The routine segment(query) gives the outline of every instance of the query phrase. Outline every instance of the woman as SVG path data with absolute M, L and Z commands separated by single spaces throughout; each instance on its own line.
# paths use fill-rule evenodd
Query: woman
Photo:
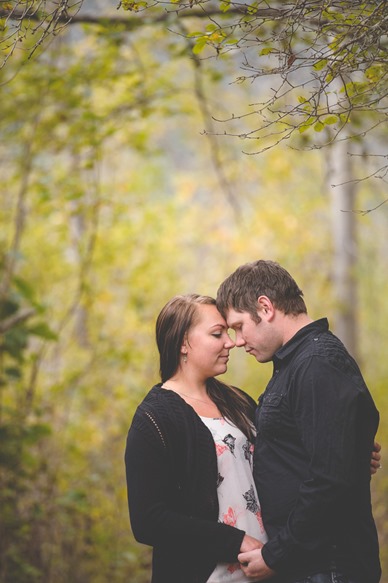
M 226 323 L 216 308 L 214 299 L 199 294 L 174 297 L 162 310 L 156 323 L 156 336 L 160 357 L 161 382 L 152 388 L 136 412 L 128 436 L 125 456 L 127 473 L 128 497 L 132 529 L 137 541 L 153 546 L 153 568 L 152 583 L 244 583 L 252 580 L 245 577 L 237 561 L 238 552 L 261 547 L 266 538 L 251 469 L 254 401 L 243 392 L 217 381 L 214 377 L 226 372 L 229 352 L 235 345 L 228 335 Z

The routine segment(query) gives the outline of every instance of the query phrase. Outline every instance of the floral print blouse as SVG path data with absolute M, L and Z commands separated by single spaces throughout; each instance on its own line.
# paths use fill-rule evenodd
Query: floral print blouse
M 219 521 L 243 530 L 249 535 L 264 543 L 268 540 L 262 522 L 260 506 L 252 474 L 253 445 L 241 431 L 229 421 L 223 418 L 213 418 L 201 417 L 202 422 L 206 425 L 212 434 L 216 448 L 218 468 L 218 480 L 217 489 L 219 505 Z M 209 579 L 207 583 L 252 583 L 252 579 L 247 578 L 241 570 L 239 563 L 234 564 L 218 564 Z

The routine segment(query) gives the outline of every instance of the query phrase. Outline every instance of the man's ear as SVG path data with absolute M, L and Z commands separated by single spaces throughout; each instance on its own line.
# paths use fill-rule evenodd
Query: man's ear
M 275 308 L 273 304 L 270 299 L 266 296 L 264 295 L 260 295 L 262 296 L 259 296 L 257 301 L 258 307 L 258 315 L 262 318 L 263 318 L 267 320 L 271 320 L 274 315 L 275 312 Z

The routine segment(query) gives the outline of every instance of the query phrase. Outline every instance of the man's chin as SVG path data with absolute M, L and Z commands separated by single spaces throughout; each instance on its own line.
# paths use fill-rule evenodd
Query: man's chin
M 264 356 L 262 355 L 257 355 L 253 353 L 252 352 L 252 356 L 254 356 L 258 363 L 264 364 L 271 361 L 273 359 Z

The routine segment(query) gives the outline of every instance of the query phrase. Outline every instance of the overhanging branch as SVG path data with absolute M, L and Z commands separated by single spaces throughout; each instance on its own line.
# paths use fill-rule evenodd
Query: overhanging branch
M 55 23 L 60 25 L 83 24 L 97 25 L 110 27 L 115 26 L 119 26 L 126 30 L 133 30 L 146 25 L 155 25 L 170 21 L 172 17 L 179 16 L 179 19 L 187 19 L 191 18 L 200 19 L 204 19 L 217 16 L 225 18 L 225 13 L 218 9 L 213 8 L 209 9 L 192 9 L 175 7 L 160 14 L 153 14 L 149 13 L 146 17 L 143 10 L 139 16 L 98 16 L 90 14 L 70 14 L 66 9 L 55 16 Z M 39 23 L 53 19 L 53 14 L 38 12 L 32 9 L 26 10 L 14 10 L 9 7 L 5 8 L 0 6 L 0 18 L 9 19 L 16 22 L 20 22 L 27 21 Z M 284 18 L 289 11 L 269 8 L 267 9 L 258 9 L 254 14 L 254 18 L 262 18 L 274 20 Z M 252 16 L 252 13 L 246 5 L 228 10 L 227 16 Z

